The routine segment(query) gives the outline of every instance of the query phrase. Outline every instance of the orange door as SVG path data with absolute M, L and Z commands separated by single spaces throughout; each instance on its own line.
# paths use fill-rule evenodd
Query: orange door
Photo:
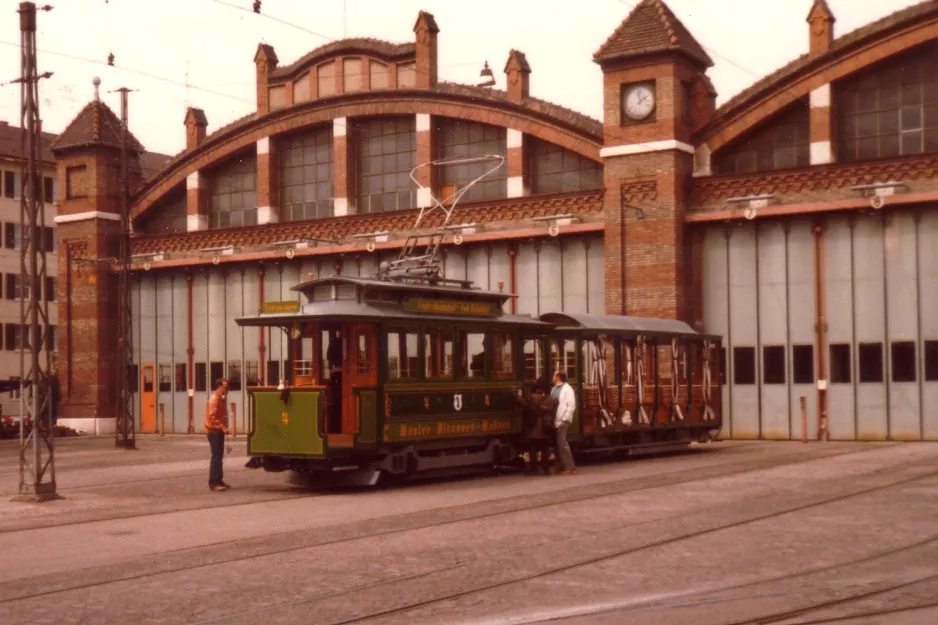
M 144 364 L 141 369 L 141 432 L 156 432 L 156 421 L 155 365 L 149 364 Z
M 346 338 L 346 358 L 344 359 L 342 433 L 346 435 L 353 435 L 358 433 L 360 426 L 359 400 L 356 389 L 377 387 L 377 353 L 375 326 L 366 324 L 347 324 L 343 329 L 343 334 Z

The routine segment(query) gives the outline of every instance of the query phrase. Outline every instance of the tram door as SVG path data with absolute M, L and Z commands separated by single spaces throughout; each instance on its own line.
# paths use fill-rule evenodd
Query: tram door
M 377 346 L 375 325 L 366 324 L 344 324 L 342 333 L 345 339 L 343 347 L 345 352 L 342 367 L 342 395 L 341 438 L 337 437 L 335 442 L 351 444 L 360 427 L 359 390 L 377 387 Z M 330 437 L 330 444 L 334 444 L 332 437 Z

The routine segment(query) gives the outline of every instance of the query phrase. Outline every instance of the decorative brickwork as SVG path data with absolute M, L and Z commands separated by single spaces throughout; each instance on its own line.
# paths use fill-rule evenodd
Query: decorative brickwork
M 621 200 L 625 205 L 634 206 L 638 206 L 657 199 L 657 182 L 654 180 L 642 180 L 640 181 L 623 183 L 620 190 Z
M 278 241 L 298 239 L 316 239 L 339 240 L 354 234 L 379 231 L 404 232 L 412 229 L 417 213 L 416 209 L 397 212 L 350 216 L 293 223 L 273 224 L 244 229 L 215 230 L 168 236 L 139 237 L 132 240 L 132 255 L 159 252 L 191 252 L 206 248 L 229 245 L 248 248 L 268 245 Z M 601 213 L 602 191 L 585 192 L 544 197 L 520 198 L 476 205 L 464 205 L 453 215 L 458 222 L 491 224 L 527 221 L 533 218 L 558 214 L 597 215 Z M 428 229 L 438 226 L 442 220 L 442 214 L 437 210 L 424 221 Z
M 938 178 L 938 154 L 907 157 L 899 159 L 858 164 L 842 164 L 822 166 L 782 172 L 758 173 L 740 176 L 721 176 L 695 179 L 693 185 L 693 203 L 698 206 L 710 204 L 727 198 L 766 194 L 775 194 L 836 189 L 891 180 L 909 181 Z

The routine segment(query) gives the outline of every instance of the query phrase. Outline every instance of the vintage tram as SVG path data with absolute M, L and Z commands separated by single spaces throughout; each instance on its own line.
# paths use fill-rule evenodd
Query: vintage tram
M 248 467 L 276 471 L 293 470 L 298 477 L 374 485 L 381 475 L 403 476 L 475 466 L 498 466 L 515 460 L 524 441 L 518 392 L 528 393 L 535 380 L 549 380 L 554 369 L 566 371 L 579 405 L 568 437 L 575 454 L 619 449 L 631 453 L 684 447 L 695 441 L 713 441 L 722 425 L 717 355 L 721 337 L 699 334 L 682 321 L 550 312 L 537 318 L 503 312 L 510 295 L 476 288 L 468 281 L 384 276 L 371 279 L 336 276 L 307 281 L 292 288 L 303 296 L 294 301 L 266 303 L 258 315 L 236 319 L 238 324 L 285 331 L 289 363 L 287 377 L 273 385 L 249 388 Z

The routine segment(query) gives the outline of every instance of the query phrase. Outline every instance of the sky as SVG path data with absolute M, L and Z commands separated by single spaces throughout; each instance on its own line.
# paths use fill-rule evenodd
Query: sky
M 260 41 L 274 46 L 282 66 L 315 48 L 342 37 L 373 37 L 397 43 L 414 41 L 413 26 L 419 9 L 433 13 L 440 28 L 438 46 L 439 80 L 475 84 L 485 60 L 494 69 L 498 88 L 505 89 L 504 64 L 512 47 L 525 53 L 532 68 L 531 94 L 601 120 L 602 113 L 601 71 L 591 56 L 627 15 L 637 0 L 334 0 L 262 0 L 261 16 L 251 12 L 252 0 L 38 0 L 54 4 L 52 11 L 38 13 L 38 71 L 53 71 L 53 76 L 40 84 L 40 112 L 44 130 L 59 134 L 94 95 L 93 77 L 101 78 L 101 98 L 119 115 L 120 96 L 112 91 L 123 86 L 135 90 L 129 97 L 130 131 L 151 151 L 174 155 L 185 147 L 183 119 L 187 105 L 205 109 L 210 132 L 256 109 L 254 53 Z M 813 0 L 665 0 L 669 6 L 708 51 L 716 64 L 708 72 L 718 92 L 718 106 L 759 78 L 808 51 L 807 17 Z M 915 3 L 919 0 L 827 0 L 836 18 L 835 37 Z M 0 0 L 0 38 L 0 84 L 16 78 L 20 74 L 18 0 Z M 16 83 L 0 86 L 0 119 L 19 126 L 20 87 Z M 115 54 L 115 66 L 107 66 L 108 53 Z

